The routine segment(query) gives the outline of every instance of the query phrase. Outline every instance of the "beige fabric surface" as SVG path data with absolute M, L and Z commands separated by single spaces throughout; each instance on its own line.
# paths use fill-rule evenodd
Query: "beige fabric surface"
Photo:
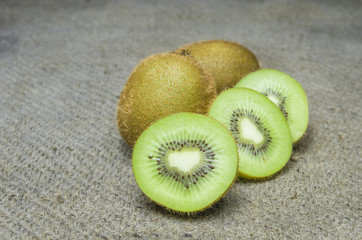
M 75 1 L 18 1 L 2 0 L 0 4 L 0 239 L 361 239 L 361 186 L 362 68 L 362 9 L 360 1 L 291 1 L 283 0 L 267 1 L 207 0 L 199 1 L 103 1 L 97 0 Z M 304 87 L 309 100 L 310 122 L 307 134 L 295 148 L 291 159 L 283 171 L 267 181 L 238 180 L 222 200 L 209 210 L 190 217 L 175 215 L 149 201 L 138 188 L 132 172 L 131 151 L 119 134 L 116 125 L 116 108 L 120 92 L 128 76 L 140 60 L 151 54 L 171 51 L 187 43 L 209 39 L 224 39 L 239 42 L 254 52 L 264 68 L 274 68 L 290 74 Z

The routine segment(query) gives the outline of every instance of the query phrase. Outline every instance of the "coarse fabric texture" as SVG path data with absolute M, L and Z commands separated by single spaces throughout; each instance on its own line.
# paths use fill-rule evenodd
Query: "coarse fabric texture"
M 264 1 L 212 0 L 186 1 L 110 1 L 92 0 L 72 1 L 2 0 L 0 4 L 0 239 L 361 239 L 362 200 L 361 188 L 362 68 L 362 7 L 360 1 L 290 1 L 286 0 Z M 171 213 L 148 200 L 136 184 L 131 166 L 131 151 L 119 134 L 116 124 L 116 109 L 120 92 L 133 68 L 145 57 L 151 54 L 170 51 L 191 42 L 210 39 L 223 39 L 241 43 L 255 53 L 263 68 L 274 68 L 292 75 L 305 89 L 309 101 L 310 121 L 306 136 L 295 147 L 292 157 L 282 172 L 265 181 L 237 180 L 225 197 L 212 208 L 193 216 L 182 216 Z

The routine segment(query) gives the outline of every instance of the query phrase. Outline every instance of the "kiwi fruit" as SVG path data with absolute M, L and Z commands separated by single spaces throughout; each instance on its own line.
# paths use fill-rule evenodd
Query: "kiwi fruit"
M 162 53 L 155 55 L 149 56 L 136 66 L 126 83 L 124 88 L 121 93 L 117 109 L 117 125 L 122 136 L 128 144 L 132 147 L 142 132 L 155 121 L 171 114 L 181 112 L 192 112 L 202 114 L 206 114 L 211 102 L 216 96 L 216 84 L 214 79 L 202 69 L 202 67 L 192 58 L 181 54 L 173 53 Z
M 154 123 L 141 134 L 134 147 L 132 158 L 132 165 L 136 181 L 143 192 L 153 201 L 173 211 L 181 213 L 192 213 L 201 211 L 209 207 L 223 196 L 233 183 L 237 175 L 238 161 L 238 151 L 234 140 L 230 132 L 222 125 L 214 119 L 203 115 L 192 113 L 177 113 L 161 119 Z
M 247 88 L 233 88 L 223 92 L 216 98 L 211 107 L 209 112 L 209 116 L 214 118 L 225 126 L 232 134 L 237 144 L 239 155 L 239 164 L 238 171 L 240 176 L 250 178 L 264 178 L 272 175 L 282 169 L 290 158 L 292 150 L 292 142 L 289 128 L 284 116 L 277 106 L 265 96 L 258 92 Z
M 219 40 L 211 40 L 209 41 L 203 41 L 190 44 L 181 47 L 175 51 L 194 57 L 215 80 L 217 85 L 217 91 L 218 93 L 227 88 L 233 87 L 241 78 L 249 73 L 259 69 L 260 67 L 256 57 L 252 52 L 240 44 L 234 42 Z
M 249 74 L 241 79 L 234 87 L 246 87 L 257 91 L 268 97 L 283 113 L 286 119 L 290 129 L 293 143 L 295 143 L 303 136 L 306 131 L 308 123 L 308 103 L 306 94 L 300 84 L 289 75 L 280 71 L 272 69 L 262 69 Z

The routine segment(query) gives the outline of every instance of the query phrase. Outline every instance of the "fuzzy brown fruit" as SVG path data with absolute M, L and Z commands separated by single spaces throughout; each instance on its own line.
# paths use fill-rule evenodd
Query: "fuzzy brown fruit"
M 202 67 L 191 57 L 175 53 L 164 53 L 150 56 L 145 59 L 134 69 L 126 83 L 121 95 L 117 109 L 117 125 L 122 136 L 132 148 L 142 132 L 154 122 L 173 113 L 184 112 L 192 112 L 202 114 L 206 114 L 212 101 L 216 96 L 216 84 L 214 79 L 202 69 Z
M 208 41 L 203 41 L 190 44 L 181 47 L 175 51 L 194 57 L 207 72 L 215 79 L 217 86 L 217 91 L 219 94 L 222 90 L 233 87 L 240 79 L 249 73 L 260 69 L 260 67 L 256 57 L 252 52 L 240 44 L 234 42 L 219 40 L 212 40 Z

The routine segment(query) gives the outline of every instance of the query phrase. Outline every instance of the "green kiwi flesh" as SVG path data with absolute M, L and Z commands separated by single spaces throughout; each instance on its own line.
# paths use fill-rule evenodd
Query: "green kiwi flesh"
M 203 41 L 190 44 L 181 47 L 176 51 L 182 52 L 195 58 L 201 65 L 216 81 L 218 93 L 227 88 L 233 87 L 241 78 L 249 73 L 259 69 L 260 67 L 256 57 L 249 49 L 237 43 L 228 41 L 218 40 L 212 40 L 210 41 Z
M 238 159 L 238 151 L 233 138 L 228 130 L 216 120 L 203 115 L 192 113 L 177 113 L 158 120 L 143 132 L 135 144 L 132 159 L 133 170 L 136 181 L 143 192 L 154 202 L 176 212 L 185 213 L 198 212 L 207 208 L 220 199 L 230 187 L 237 175 Z
M 223 92 L 216 98 L 211 107 L 209 112 L 209 116 L 214 118 L 225 126 L 232 134 L 238 147 L 239 157 L 239 165 L 238 170 L 240 176 L 252 178 L 262 178 L 270 176 L 282 169 L 290 158 L 292 150 L 292 142 L 289 128 L 285 119 L 281 111 L 265 96 L 253 90 L 245 88 L 233 88 Z
M 117 123 L 120 133 L 127 143 L 132 147 L 141 133 L 155 121 L 171 114 L 179 112 L 192 112 L 202 114 L 206 114 L 210 105 L 212 100 L 216 97 L 216 84 L 214 79 L 207 74 L 193 58 L 181 54 L 171 53 L 160 54 L 149 56 L 136 66 L 126 83 L 124 88 L 121 94 L 117 109 Z
M 268 97 L 273 102 L 280 108 L 287 120 L 291 133 L 293 143 L 297 142 L 304 134 L 307 128 L 308 122 L 308 103 L 306 94 L 300 84 L 290 76 L 280 71 L 272 69 L 262 69 L 249 74 L 241 79 L 234 87 L 246 87 L 257 91 Z

